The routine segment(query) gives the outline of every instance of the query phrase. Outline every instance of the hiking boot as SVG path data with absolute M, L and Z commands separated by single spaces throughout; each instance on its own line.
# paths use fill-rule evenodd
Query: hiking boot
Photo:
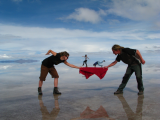
M 143 95 L 143 91 L 139 91 L 138 94 L 139 95 Z
M 123 92 L 124 91 L 117 90 L 117 91 L 113 93 L 115 94 L 122 94 Z
M 62 93 L 58 91 L 58 87 L 54 87 L 53 92 L 53 94 L 60 94 Z
M 41 87 L 38 87 L 38 95 L 42 95 L 42 92 Z

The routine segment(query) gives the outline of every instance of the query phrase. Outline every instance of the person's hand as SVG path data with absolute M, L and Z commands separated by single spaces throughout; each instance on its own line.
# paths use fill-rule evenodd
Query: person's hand
M 145 60 L 143 58 L 141 61 L 142 64 L 145 64 Z
M 105 69 L 109 67 L 107 66 L 102 67 Z
M 78 67 L 78 69 L 83 68 L 82 66 L 80 67 Z
M 50 53 L 46 53 L 45 55 L 50 55 Z

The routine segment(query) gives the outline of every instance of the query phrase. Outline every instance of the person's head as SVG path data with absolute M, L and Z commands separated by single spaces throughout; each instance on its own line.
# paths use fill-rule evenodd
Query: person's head
M 113 55 L 114 53 L 116 55 L 121 53 L 121 50 L 125 47 L 123 47 L 119 45 L 116 44 L 112 46 Z
M 64 60 L 67 60 L 69 57 L 69 53 L 65 51 L 64 52 L 60 52 L 60 56 L 63 57 Z
M 85 57 L 87 57 L 87 54 L 85 54 Z
M 105 60 L 102 61 L 105 62 Z

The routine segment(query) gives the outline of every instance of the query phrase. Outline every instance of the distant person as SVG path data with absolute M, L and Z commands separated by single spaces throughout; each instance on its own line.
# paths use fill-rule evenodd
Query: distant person
M 87 68 L 87 59 L 89 59 L 86 54 L 85 56 L 84 56 L 81 57 L 85 57 L 85 61 L 84 59 L 82 67 L 83 66 L 84 66 L 85 63 Z
M 102 67 L 104 65 L 100 65 L 104 62 L 105 62 L 105 60 L 101 61 L 103 62 L 97 61 L 93 64 L 93 65 L 95 68 L 97 64 L 98 65 Z
M 118 45 L 114 45 L 112 48 L 113 54 L 117 55 L 116 60 L 109 65 L 104 67 L 105 68 L 107 68 L 113 66 L 118 62 L 120 62 L 121 59 L 124 63 L 128 64 L 128 66 L 125 74 L 123 78 L 122 82 L 119 87 L 117 91 L 113 93 L 116 94 L 121 94 L 123 93 L 123 89 L 124 89 L 129 79 L 133 72 L 135 72 L 136 77 L 138 85 L 138 91 L 139 89 L 138 95 L 142 95 L 144 90 L 142 78 L 142 74 L 141 63 L 144 64 L 145 64 L 145 61 L 142 57 L 140 52 L 138 52 L 140 51 L 135 49 L 125 48 L 123 47 Z
M 39 83 L 38 92 L 39 95 L 42 95 L 42 91 L 41 86 L 42 88 L 43 81 L 45 81 L 47 74 L 50 73 L 52 77 L 53 79 L 54 77 L 54 85 L 53 94 L 61 94 L 58 90 L 58 80 L 59 76 L 54 66 L 55 65 L 59 65 L 57 64 L 63 63 L 70 67 L 79 69 L 81 67 L 78 67 L 67 62 L 68 56 L 69 58 L 69 53 L 66 52 L 66 51 L 58 53 L 55 52 L 51 50 L 50 50 L 45 54 L 48 55 L 51 53 L 52 54 L 51 56 L 47 58 L 42 61 L 41 70 Z

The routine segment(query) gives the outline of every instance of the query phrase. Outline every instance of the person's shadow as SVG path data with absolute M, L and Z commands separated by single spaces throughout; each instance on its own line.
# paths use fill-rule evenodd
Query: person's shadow
M 58 97 L 61 95 L 53 95 L 54 99 L 54 102 L 55 106 L 51 112 L 49 113 L 46 107 L 45 105 L 44 107 L 44 104 L 42 100 L 42 95 L 40 95 L 38 96 L 39 102 L 39 103 L 41 110 L 40 108 L 42 115 L 42 120 L 56 120 L 56 116 L 57 117 L 60 110 L 58 101 Z
M 137 105 L 136 110 L 134 113 L 128 104 L 123 96 L 123 94 L 119 94 L 114 96 L 117 96 L 120 101 L 122 104 L 124 110 L 128 118 L 128 120 L 142 120 L 142 111 L 143 103 L 144 95 L 139 95 L 137 99 Z
M 109 117 L 109 116 L 106 111 L 103 107 L 104 106 L 100 106 L 96 111 L 94 111 L 91 109 L 90 108 L 88 105 L 85 110 L 80 114 L 80 117 L 74 118 L 69 120 L 78 120 L 82 119 L 97 118 L 106 118 L 108 120 L 116 120 L 114 119 Z

